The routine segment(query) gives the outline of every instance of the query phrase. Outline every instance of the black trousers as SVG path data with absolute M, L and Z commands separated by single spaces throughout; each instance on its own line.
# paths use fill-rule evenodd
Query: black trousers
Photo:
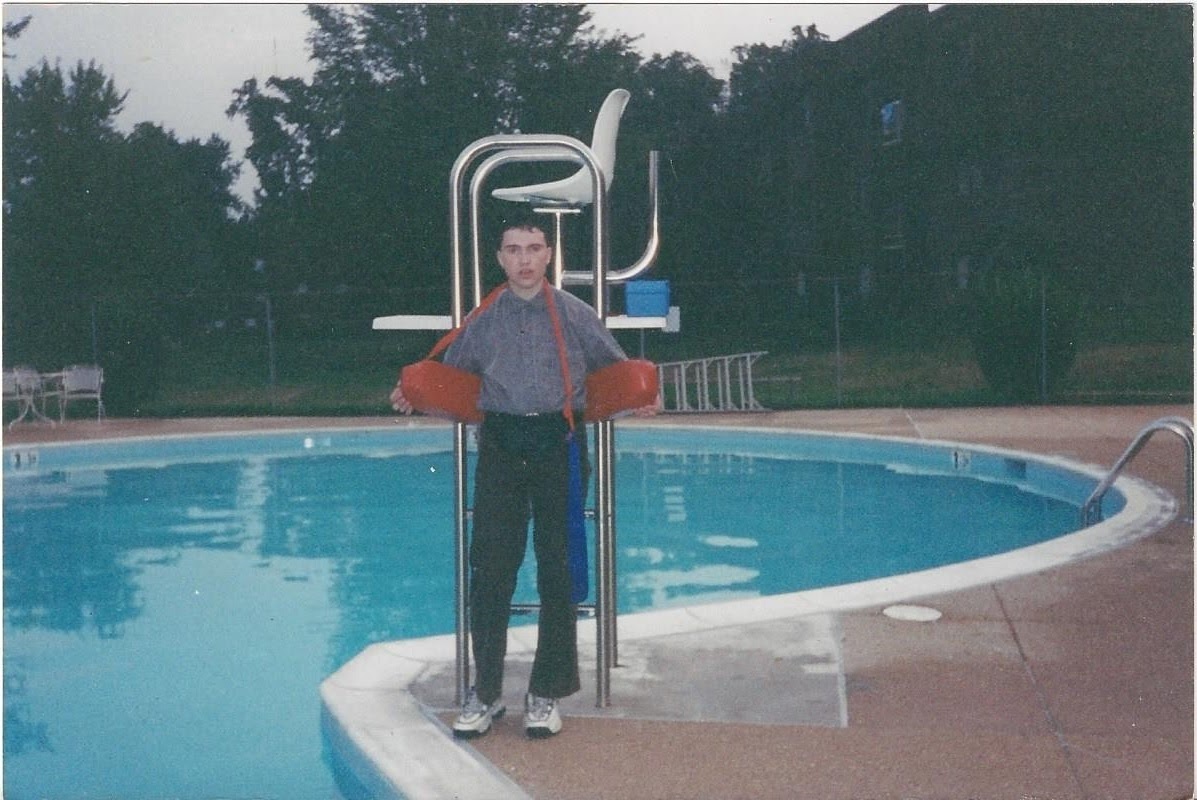
M 526 549 L 529 521 L 532 525 L 540 605 L 537 648 L 528 691 L 538 696 L 556 698 L 568 696 L 580 690 L 577 651 L 577 607 L 570 602 L 571 581 L 567 557 L 568 425 L 561 413 L 524 417 L 487 413 L 481 429 L 474 492 L 473 530 L 470 546 L 470 619 L 478 698 L 489 705 L 501 696 L 511 602 Z M 589 483 L 585 427 L 579 424 L 575 434 L 581 447 L 584 487 Z

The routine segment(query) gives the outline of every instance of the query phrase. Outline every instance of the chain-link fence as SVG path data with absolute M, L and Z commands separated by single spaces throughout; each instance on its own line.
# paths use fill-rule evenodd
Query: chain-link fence
M 1021 305 L 997 298 L 991 308 L 960 302 L 906 309 L 882 302 L 858 282 L 796 280 L 748 293 L 742 285 L 674 284 L 673 303 L 681 308 L 681 332 L 623 331 L 616 334 L 627 352 L 661 362 L 765 351 L 754 368 L 757 400 L 767 408 L 954 405 L 1038 402 L 1184 402 L 1192 399 L 1192 321 L 1188 304 L 1178 302 L 1174 311 L 1134 309 L 1129 299 L 1106 317 L 1151 319 L 1155 330 L 1096 327 L 1074 308 L 1064 325 L 1050 287 L 1035 282 L 1012 289 Z M 105 368 L 105 402 L 112 416 L 156 416 L 255 413 L 336 414 L 387 413 L 386 396 L 400 367 L 425 355 L 440 334 L 434 331 L 374 331 L 372 318 L 398 313 L 445 314 L 449 307 L 448 287 L 421 287 L 405 290 L 260 291 L 126 297 L 63 297 L 29 315 L 27 306 L 5 309 L 5 366 L 26 365 L 53 372 L 69 364 L 94 363 Z M 622 312 L 622 292 L 613 290 L 613 313 Z

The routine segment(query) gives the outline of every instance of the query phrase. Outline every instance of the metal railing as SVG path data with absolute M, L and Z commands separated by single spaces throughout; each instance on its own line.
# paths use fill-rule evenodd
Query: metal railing
M 767 410 L 756 400 L 752 366 L 767 350 L 657 364 L 662 403 L 662 410 L 667 413 L 706 412 L 759 411 Z
M 659 249 L 658 153 L 649 153 L 650 236 L 643 255 L 627 270 L 609 270 L 607 246 L 607 182 L 592 150 L 578 140 L 566 136 L 515 134 L 484 137 L 468 145 L 459 155 L 450 174 L 450 212 L 452 279 L 452 312 L 449 327 L 459 327 L 466 311 L 467 252 L 463 246 L 463 222 L 468 223 L 473 308 L 482 301 L 481 195 L 487 176 L 499 165 L 510 162 L 574 161 L 588 169 L 594 188 L 592 204 L 592 260 L 589 270 L 570 272 L 561 267 L 554 276 L 556 285 L 591 282 L 594 289 L 593 306 L 600 319 L 608 320 L 607 284 L 629 280 L 653 266 Z M 615 455 L 615 433 L 612 420 L 595 422 L 594 473 L 595 505 L 590 517 L 594 520 L 596 651 L 596 706 L 610 706 L 610 673 L 617 660 L 614 469 Z M 457 703 L 463 702 L 469 686 L 468 542 L 467 531 L 465 424 L 459 422 L 454 427 L 455 482 L 456 666 Z M 468 213 L 463 208 L 464 178 L 480 157 L 490 154 L 474 171 L 468 187 Z M 514 611 L 532 610 L 531 604 Z
M 1194 481 L 1194 431 L 1189 421 L 1179 417 L 1165 417 L 1152 422 L 1143 428 L 1081 507 L 1080 518 L 1083 527 L 1093 524 L 1101 519 L 1101 502 L 1104 496 L 1123 470 L 1142 449 L 1154 434 L 1159 431 L 1169 431 L 1179 436 L 1184 441 L 1187 453 L 1186 468 L 1186 480 L 1188 519 L 1192 520 Z

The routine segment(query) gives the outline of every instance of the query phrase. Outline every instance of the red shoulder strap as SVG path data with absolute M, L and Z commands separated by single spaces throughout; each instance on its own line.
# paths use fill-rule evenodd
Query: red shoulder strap
M 426 358 L 433 359 L 449 346 L 466 326 L 470 322 L 483 312 L 488 306 L 494 302 L 507 287 L 507 283 L 503 283 L 494 289 L 482 300 L 480 304 L 469 313 L 460 325 L 446 333 L 434 346 Z
M 547 307 L 551 320 L 562 370 L 564 390 L 564 398 L 563 413 L 567 420 L 571 431 L 575 430 L 575 423 L 572 405 L 572 385 L 568 361 L 567 348 L 551 285 L 546 281 L 542 289 L 545 293 Z

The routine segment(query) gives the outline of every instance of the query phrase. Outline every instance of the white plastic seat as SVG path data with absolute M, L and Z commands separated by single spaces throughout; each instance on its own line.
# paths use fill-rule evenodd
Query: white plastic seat
M 557 181 L 494 190 L 491 196 L 501 200 L 551 206 L 581 207 L 591 204 L 594 199 L 594 185 L 588 168 L 583 166 L 571 176 Z M 616 158 L 616 140 L 621 119 L 631 95 L 626 89 L 615 89 L 608 94 L 597 115 L 592 135 L 591 147 L 608 187 L 614 179 Z
M 104 407 L 102 399 L 103 369 L 93 365 L 77 365 L 66 367 L 61 374 L 59 405 L 60 421 L 65 420 L 68 400 L 95 400 L 97 404 L 97 422 L 102 421 L 104 417 Z

